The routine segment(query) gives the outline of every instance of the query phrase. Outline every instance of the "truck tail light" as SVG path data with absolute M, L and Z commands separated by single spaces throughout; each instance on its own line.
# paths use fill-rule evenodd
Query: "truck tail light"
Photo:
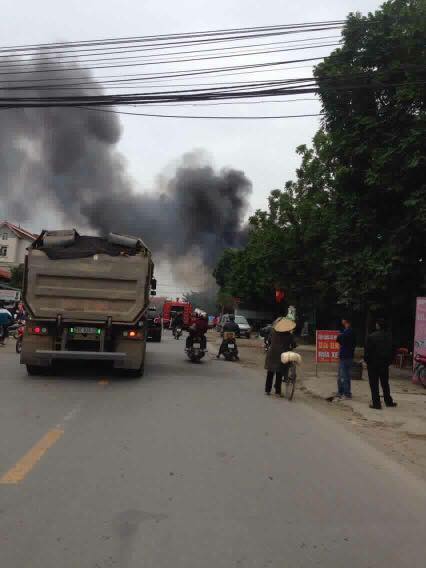
M 34 327 L 29 329 L 30 333 L 34 334 L 35 335 L 46 335 L 48 334 L 48 330 L 46 327 L 38 326 L 34 326 Z
M 123 332 L 123 337 L 125 337 L 129 339 L 136 339 L 141 338 L 143 337 L 143 333 L 141 330 L 131 329 L 133 330 L 128 330 Z

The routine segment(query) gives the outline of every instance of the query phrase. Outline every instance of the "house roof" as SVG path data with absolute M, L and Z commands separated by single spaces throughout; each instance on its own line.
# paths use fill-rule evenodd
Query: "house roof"
M 4 221 L 0 223 L 0 228 L 5 227 L 6 227 L 12 231 L 20 238 L 29 240 L 34 241 L 37 237 L 38 236 L 34 234 L 19 226 L 13 224 L 7 221 Z
M 0 279 L 4 279 L 9 280 L 11 279 L 11 273 L 10 269 L 6 267 L 0 266 Z M 0 285 L 1 287 L 1 282 Z

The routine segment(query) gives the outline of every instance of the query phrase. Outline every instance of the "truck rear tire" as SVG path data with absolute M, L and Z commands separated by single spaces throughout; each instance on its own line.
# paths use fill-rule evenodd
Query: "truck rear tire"
M 125 377 L 138 379 L 140 378 L 144 375 L 145 359 L 145 357 L 139 369 L 121 369 L 123 370 L 118 369 L 116 370 L 121 376 L 125 376 Z
M 36 365 L 31 365 L 27 364 L 26 366 L 28 375 L 33 376 L 38 376 L 45 375 L 49 372 L 49 367 L 40 366 Z
M 133 370 L 134 369 L 125 371 L 126 376 L 131 378 L 140 379 L 144 374 L 144 362 L 139 369 Z

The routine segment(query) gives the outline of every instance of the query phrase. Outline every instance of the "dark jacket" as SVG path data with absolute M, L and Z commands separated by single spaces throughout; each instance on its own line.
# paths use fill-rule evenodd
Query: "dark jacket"
M 278 372 L 281 370 L 282 363 L 281 362 L 281 354 L 296 347 L 296 343 L 293 334 L 289 332 L 277 332 L 272 329 L 271 338 L 271 345 L 266 355 L 265 362 L 265 369 L 269 371 Z
M 223 329 L 224 332 L 233 332 L 237 334 L 238 334 L 240 330 L 238 324 L 235 323 L 235 321 L 229 321 L 224 324 Z
M 346 329 L 337 337 L 337 341 L 340 345 L 339 354 L 339 359 L 353 359 L 356 345 L 356 339 L 354 331 L 351 327 Z
M 184 323 L 184 319 L 182 314 L 177 314 L 179 315 L 176 315 L 172 322 L 172 327 L 174 328 L 179 327 L 183 327 Z
M 195 321 L 193 323 L 190 328 L 190 334 L 193 335 L 204 335 L 208 330 L 208 323 L 206 319 L 204 318 L 197 317 Z
M 394 353 L 391 335 L 384 330 L 378 330 L 371 333 L 367 338 L 364 353 L 364 359 L 369 366 L 389 366 L 392 361 Z

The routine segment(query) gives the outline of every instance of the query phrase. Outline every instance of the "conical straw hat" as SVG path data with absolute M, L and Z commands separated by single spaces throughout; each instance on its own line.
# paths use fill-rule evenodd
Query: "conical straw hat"
M 273 329 L 277 332 L 289 332 L 295 329 L 296 325 L 296 324 L 293 320 L 283 317 L 278 319 L 273 323 Z

